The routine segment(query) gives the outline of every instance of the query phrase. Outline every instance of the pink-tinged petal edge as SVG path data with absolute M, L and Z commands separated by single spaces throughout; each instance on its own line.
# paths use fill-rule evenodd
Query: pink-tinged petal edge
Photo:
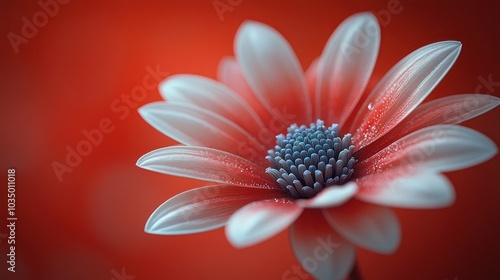
M 258 140 L 233 122 L 221 116 L 197 106 L 193 105 L 176 102 L 154 102 L 141 107 L 139 110 L 140 115 L 152 126 L 169 137 L 183 144 L 193 146 L 203 146 L 221 150 L 245 157 L 249 157 L 258 163 L 268 165 L 264 158 L 267 151 Z
M 327 187 L 314 197 L 309 199 L 300 199 L 296 200 L 296 203 L 301 206 L 307 208 L 320 208 L 338 206 L 344 203 L 354 196 L 358 189 L 357 183 L 353 182 L 349 182 L 343 185 Z
M 349 131 L 353 131 L 353 142 L 357 149 L 361 149 L 378 139 L 392 129 L 421 103 L 442 79 L 457 59 L 461 49 L 461 43 L 456 41 L 445 41 L 431 44 L 423 47 L 411 53 L 392 68 L 382 79 L 371 92 L 358 112 Z
M 291 225 L 302 212 L 303 208 L 295 204 L 292 199 L 285 198 L 279 199 L 272 199 L 253 202 L 236 211 L 229 219 L 225 228 L 227 238 L 232 245 L 239 248 L 253 245 L 271 237 L 284 230 Z
M 323 280 L 342 280 L 350 273 L 355 261 L 355 246 L 336 233 L 328 224 L 319 210 L 306 209 L 304 212 L 290 228 L 290 240 L 293 251 L 297 259 L 304 269 L 316 279 Z M 287 277 L 293 272 L 287 271 L 283 275 Z
M 358 13 L 348 18 L 340 24 L 327 42 L 319 63 L 316 91 L 316 118 L 324 120 L 327 123 L 335 123 L 343 126 L 361 97 L 368 83 L 377 58 L 380 42 L 380 28 L 374 15 L 370 13 Z
M 271 27 L 264 24 L 252 21 L 247 21 L 241 26 L 236 35 L 235 44 L 235 50 L 236 58 L 249 84 L 262 103 L 275 118 L 279 120 L 287 126 L 292 123 L 310 123 L 312 120 L 312 108 L 304 75 L 302 68 L 296 56 L 291 47 L 284 37 Z
M 315 100 L 316 92 L 316 88 L 318 73 L 319 63 L 320 57 L 319 57 L 314 60 L 311 63 L 308 69 L 306 70 L 305 75 L 307 85 L 310 96 L 309 98 L 312 100 Z M 315 105 L 312 109 L 313 111 L 313 115 L 316 115 L 316 107 Z
M 500 98 L 484 94 L 458 94 L 437 99 L 420 105 L 392 130 L 367 147 L 360 151 L 358 159 L 363 160 L 397 140 L 417 130 L 434 125 L 445 124 L 457 124 L 465 121 L 487 112 L 500 105 Z
M 473 166 L 483 162 L 491 158 L 498 152 L 495 143 L 482 134 L 469 128 L 455 125 L 437 125 L 421 129 L 406 136 L 393 143 L 374 155 L 356 165 L 356 176 L 364 176 L 393 169 L 402 169 L 411 172 L 415 172 L 421 169 L 431 170 L 433 172 L 440 172 L 453 171 Z
M 219 81 L 220 81 L 229 87 L 233 90 L 247 102 L 257 113 L 263 122 L 266 124 L 270 123 L 272 117 L 270 112 L 266 109 L 250 87 L 243 74 L 241 68 L 233 57 L 224 57 L 219 63 L 217 76 Z
M 283 192 L 276 190 L 256 189 L 246 188 L 230 185 L 216 185 L 198 188 L 181 193 L 169 199 L 160 206 L 152 213 L 145 226 L 145 231 L 149 233 L 166 235 L 183 234 L 187 234 L 207 231 L 224 226 L 231 215 L 238 209 L 251 202 L 264 199 L 275 198 L 280 198 L 286 196 Z
M 234 122 L 252 135 L 256 135 L 260 130 L 264 129 L 264 125 L 256 113 L 250 105 L 235 92 L 223 84 L 214 80 L 205 77 L 194 75 L 181 74 L 171 76 L 162 82 L 159 87 L 160 92 L 165 100 L 170 101 L 174 101 L 194 105 L 205 109 Z
M 363 248 L 380 253 L 392 253 L 398 248 L 401 238 L 401 229 L 397 218 L 393 211 L 389 208 L 368 203 L 354 199 L 338 207 L 334 207 L 323 209 L 323 213 L 328 223 L 340 234 L 345 238 L 354 244 Z
M 394 170 L 375 174 L 356 180 L 360 187 L 355 197 L 363 201 L 376 204 L 392 207 L 429 209 L 446 207 L 452 205 L 455 200 L 455 191 L 450 181 L 443 175 L 426 171 L 419 172 L 411 175 L 402 175 L 406 171 Z
M 251 187 L 271 189 L 280 189 L 264 171 L 261 167 L 241 157 L 222 151 L 204 147 L 188 146 L 171 146 L 152 151 L 142 156 L 137 162 L 138 166 L 145 169 L 166 174 L 219 183 Z

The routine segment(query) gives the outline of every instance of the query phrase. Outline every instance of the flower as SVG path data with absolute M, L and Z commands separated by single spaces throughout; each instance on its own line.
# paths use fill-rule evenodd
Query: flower
M 137 165 L 143 168 L 167 174 L 209 181 L 216 184 L 187 191 L 167 200 L 149 217 L 144 230 L 156 234 L 183 234 L 201 232 L 225 226 L 227 238 L 236 247 L 250 246 L 271 237 L 289 227 L 293 252 L 306 270 L 317 279 L 343 279 L 354 266 L 356 245 L 379 253 L 392 253 L 398 248 L 401 234 L 399 223 L 390 207 L 417 208 L 438 208 L 452 205 L 455 196 L 452 184 L 440 173 L 466 168 L 488 160 L 497 153 L 496 145 L 482 134 L 457 124 L 488 111 L 500 104 L 500 98 L 477 94 L 452 95 L 420 105 L 453 65 L 461 49 L 461 43 L 454 41 L 437 42 L 423 47 L 406 56 L 383 77 L 367 96 L 363 99 L 378 53 L 381 32 L 376 19 L 371 13 L 360 13 L 347 18 L 331 36 L 322 54 L 304 73 L 291 47 L 279 33 L 267 25 L 251 21 L 243 24 L 235 38 L 235 58 L 223 58 L 219 70 L 219 81 L 192 75 L 173 75 L 160 84 L 160 92 L 166 101 L 151 103 L 138 110 L 149 124 L 183 145 L 158 149 L 139 158 Z M 320 256 L 316 250 L 318 243 L 327 244 Z

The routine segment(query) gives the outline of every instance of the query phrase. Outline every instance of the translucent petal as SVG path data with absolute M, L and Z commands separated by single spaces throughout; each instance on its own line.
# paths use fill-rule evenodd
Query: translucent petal
M 251 21 L 246 21 L 238 31 L 235 44 L 235 52 L 238 63 L 241 67 L 246 78 L 249 84 L 261 101 L 275 117 L 285 124 L 298 123 L 309 123 L 312 121 L 311 104 L 303 71 L 295 54 L 286 40 L 274 29 L 264 24 Z
M 256 133 L 251 134 L 256 137 L 259 142 L 266 147 L 273 147 L 276 143 L 275 136 L 285 132 L 289 125 L 288 123 L 283 123 L 282 120 L 276 118 L 262 103 L 255 94 L 248 84 L 242 72 L 240 67 L 234 59 L 235 58 L 225 57 L 220 63 L 218 73 L 219 79 L 239 93 L 241 97 L 245 99 L 248 104 L 250 104 L 257 113 L 264 124 L 265 128 L 260 130 Z M 290 117 L 292 119 L 295 117 L 286 110 L 281 112 L 286 118 Z
M 256 113 L 249 104 L 234 92 L 223 84 L 204 77 L 193 75 L 175 75 L 170 77 L 161 83 L 159 88 L 161 93 L 165 100 L 170 101 L 175 101 L 195 105 L 219 115 L 233 122 L 243 128 L 251 134 L 256 134 L 260 130 L 264 128 L 264 125 Z
M 318 75 L 319 61 L 320 57 L 318 57 L 311 63 L 309 67 L 306 71 L 305 74 L 307 85 L 309 91 L 310 97 L 311 100 L 315 100 L 317 81 Z M 314 108 L 313 106 L 313 111 L 316 110 L 315 106 Z M 313 112 L 314 115 L 316 115 L 316 112 Z
M 352 268 L 355 261 L 355 249 L 354 245 L 347 241 L 336 233 L 328 224 L 319 210 L 306 210 L 292 226 L 290 230 L 290 240 L 293 251 L 297 259 L 304 269 L 316 279 L 323 280 L 342 280 L 348 275 Z M 287 277 L 291 274 L 291 271 L 287 271 L 288 275 L 282 274 Z M 289 280 L 294 278 L 285 278 Z
M 249 203 L 254 201 L 276 197 L 282 197 L 285 195 L 282 191 L 273 190 L 246 188 L 238 187 L 230 185 L 217 185 L 215 186 L 209 186 L 186 191 L 171 198 L 165 202 L 154 211 L 148 220 L 145 227 L 145 231 L 149 233 L 169 235 L 172 234 L 186 234 L 206 231 L 222 227 L 233 213 L 240 208 Z
M 263 158 L 267 151 L 255 138 L 246 131 L 234 123 L 221 116 L 214 113 L 193 105 L 176 102 L 155 102 L 146 105 L 140 108 L 139 112 L 146 121 L 161 132 L 184 145 L 203 146 L 225 151 L 248 158 L 262 164 L 267 164 Z
M 251 187 L 280 189 L 280 187 L 274 182 L 270 178 L 261 167 L 239 156 L 222 151 L 209 148 L 192 146 L 173 146 L 152 151 L 144 155 L 137 161 L 137 165 L 145 169 L 162 173 L 172 175 L 219 183 Z
M 453 125 L 436 125 L 419 130 L 408 135 L 395 142 L 369 158 L 361 162 L 356 165 L 356 174 L 361 176 L 396 168 L 401 168 L 413 172 L 412 170 L 425 169 L 437 172 L 453 171 L 476 165 L 489 159 L 497 153 L 497 149 L 494 143 L 488 138 L 482 134 L 474 130 L 464 127 Z
M 405 176 L 406 171 L 397 169 L 360 178 L 357 182 L 360 186 L 359 190 L 355 197 L 363 201 L 392 207 L 411 208 L 437 208 L 446 207 L 452 205 L 455 199 L 455 192 L 453 187 L 446 177 L 440 174 L 424 171 Z
M 327 43 L 320 60 L 316 91 L 316 118 L 322 119 L 327 123 L 336 123 L 342 126 L 350 115 L 363 93 L 373 70 L 378 53 L 380 42 L 380 28 L 374 15 L 370 13 L 358 13 L 346 19 L 334 32 Z
M 344 203 L 354 196 L 358 188 L 355 182 L 350 182 L 344 185 L 327 187 L 323 190 L 317 195 L 313 198 L 309 199 L 298 199 L 296 202 L 303 207 L 312 208 L 316 208 L 331 207 L 340 205 Z
M 263 106 L 261 102 L 250 87 L 243 74 L 241 68 L 233 57 L 225 57 L 220 61 L 218 69 L 218 79 L 233 90 L 240 96 L 256 111 L 260 118 L 265 124 L 269 124 L 272 117 L 271 114 L 265 106 Z
M 314 93 L 315 95 L 316 88 L 318 71 L 319 65 L 319 61 L 320 57 L 319 57 L 314 60 L 311 63 L 308 69 L 306 70 L 305 75 L 308 87 L 310 93 Z
M 361 149 L 376 140 L 394 127 L 412 111 L 415 107 L 421 103 L 440 81 L 448 71 L 456 60 L 461 49 L 461 43 L 454 41 L 445 41 L 428 45 L 413 52 L 398 63 L 385 75 L 372 91 L 358 113 L 351 127 L 350 131 L 354 131 L 353 137 L 353 141 L 357 148 Z
M 500 98 L 493 96 L 482 94 L 460 94 L 437 99 L 419 106 L 391 131 L 361 151 L 357 159 L 365 158 L 385 147 L 391 143 L 410 133 L 429 126 L 441 124 L 457 124 L 475 117 L 484 113 L 496 107 L 500 104 Z
M 401 232 L 398 220 L 392 210 L 385 207 L 363 202 L 354 199 L 338 207 L 333 207 L 322 210 L 325 218 L 334 229 L 348 240 L 360 247 L 380 253 L 393 253 L 397 248 L 400 242 L 401 236 Z
M 226 228 L 226 235 L 231 244 L 236 247 L 245 247 L 256 244 L 277 234 L 287 228 L 302 213 L 303 209 L 294 203 L 292 199 L 286 198 L 265 200 L 251 203 L 240 209 L 229 218 Z

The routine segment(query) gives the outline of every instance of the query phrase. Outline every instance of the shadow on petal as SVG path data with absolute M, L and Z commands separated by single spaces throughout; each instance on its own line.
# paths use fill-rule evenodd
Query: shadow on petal
M 401 229 L 397 218 L 392 210 L 386 207 L 376 205 L 353 199 L 348 202 L 338 207 L 323 209 L 323 214 L 330 225 L 338 232 L 348 240 L 360 247 L 380 253 L 392 253 L 398 248 L 401 238 Z
M 322 280 L 341 280 L 345 278 L 351 270 L 355 261 L 355 246 L 336 233 L 327 222 L 324 218 L 321 210 L 306 209 L 297 221 L 292 226 L 290 230 L 290 240 L 292 248 L 296 258 L 305 270 L 317 279 Z

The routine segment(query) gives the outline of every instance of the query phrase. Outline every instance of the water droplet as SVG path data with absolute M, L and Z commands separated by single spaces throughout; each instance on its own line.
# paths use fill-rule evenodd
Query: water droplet
M 374 108 L 373 104 L 371 103 L 369 103 L 368 106 L 368 110 L 373 110 Z
M 377 128 L 375 126 L 371 126 L 370 129 L 372 132 L 376 132 Z

